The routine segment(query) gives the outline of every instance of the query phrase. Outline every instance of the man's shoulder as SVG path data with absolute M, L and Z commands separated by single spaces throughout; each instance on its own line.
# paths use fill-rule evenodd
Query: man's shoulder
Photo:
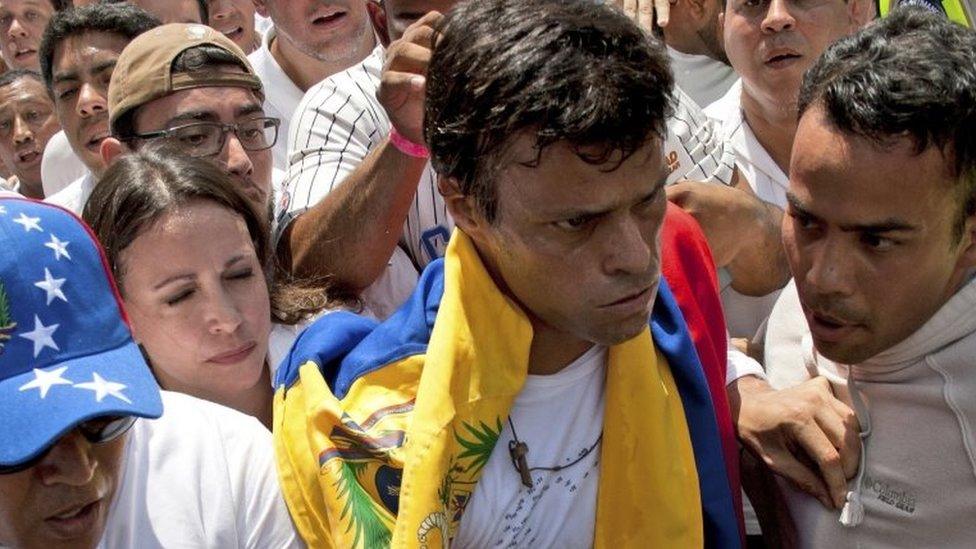
M 174 434 L 184 441 L 180 446 L 186 446 L 193 441 L 198 439 L 202 441 L 212 438 L 214 427 L 228 434 L 243 434 L 247 437 L 256 436 L 260 439 L 271 436 L 256 418 L 230 408 L 182 393 L 162 390 L 161 394 L 164 408 L 163 416 L 154 420 L 140 420 L 137 425 L 141 423 L 146 433 L 156 437 L 164 437 Z
M 66 187 L 60 191 L 46 198 L 45 202 L 60 206 L 80 215 L 84 205 L 82 201 L 85 193 L 85 189 L 91 176 L 89 173 L 72 182 Z
M 705 115 L 724 126 L 733 123 L 737 118 L 741 119 L 741 113 L 740 109 L 741 103 L 742 83 L 741 78 L 735 82 L 723 96 L 717 100 L 703 108 Z
M 289 388 L 299 380 L 300 368 L 309 363 L 315 364 L 325 382 L 337 398 L 342 398 L 354 381 L 369 373 L 425 353 L 444 291 L 443 260 L 435 260 L 426 268 L 410 298 L 393 314 L 381 323 L 364 316 L 345 311 L 336 311 L 323 316 L 303 331 L 276 372 L 274 384 L 276 388 Z
M 794 280 L 790 280 L 780 293 L 767 321 L 767 326 L 764 343 L 764 364 L 768 381 L 773 388 L 782 389 L 797 385 L 810 378 L 810 374 L 805 366 L 804 347 L 810 347 L 813 343 L 804 340 L 809 338 L 809 328 L 802 309 Z

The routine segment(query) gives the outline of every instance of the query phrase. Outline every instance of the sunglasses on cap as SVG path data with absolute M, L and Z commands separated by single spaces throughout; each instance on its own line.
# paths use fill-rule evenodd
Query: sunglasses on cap
M 81 423 L 75 427 L 87 441 L 93 444 L 104 444 L 116 439 L 129 430 L 136 420 L 135 416 L 106 416 L 92 419 Z M 45 458 L 57 442 L 56 442 L 35 457 L 27 461 L 18 464 L 7 466 L 0 465 L 0 475 L 12 474 L 26 470 L 36 465 Z

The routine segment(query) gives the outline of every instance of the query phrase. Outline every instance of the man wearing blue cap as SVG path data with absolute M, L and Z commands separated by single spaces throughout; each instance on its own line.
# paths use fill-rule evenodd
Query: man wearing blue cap
M 161 392 L 132 337 L 103 253 L 83 224 L 63 209 L 27 200 L 0 197 L 0 547 L 289 547 L 297 544 L 274 474 L 270 435 L 257 421 L 231 410 L 180 394 Z

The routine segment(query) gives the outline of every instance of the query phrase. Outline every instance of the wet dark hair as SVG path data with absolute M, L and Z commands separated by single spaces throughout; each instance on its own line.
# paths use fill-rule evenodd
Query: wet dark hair
M 956 189 L 960 198 L 960 211 L 954 227 L 956 242 L 961 238 L 966 218 L 976 213 L 976 31 L 963 27 L 929 11 L 914 7 L 898 7 L 884 18 L 829 47 L 805 75 L 798 102 L 800 116 L 811 107 L 819 106 L 831 124 L 842 131 L 867 138 L 884 148 L 906 137 L 914 142 L 916 154 L 937 146 L 950 165 L 951 175 L 957 179 Z
M 614 169 L 653 137 L 665 134 L 665 121 L 672 111 L 673 78 L 665 51 L 658 42 L 650 39 L 618 9 L 590 0 L 483 0 L 459 3 L 447 17 L 428 69 L 425 114 L 425 135 L 434 168 L 442 176 L 457 179 L 461 192 L 473 197 L 488 222 L 495 221 L 497 202 L 494 180 L 508 148 L 521 133 L 534 137 L 537 154 L 556 142 L 567 142 L 584 161 L 599 165 L 613 163 L 608 169 Z
M 262 213 L 241 193 L 233 180 L 210 161 L 186 156 L 161 146 L 150 145 L 120 157 L 105 172 L 94 189 L 84 209 L 83 218 L 91 227 L 105 250 L 106 256 L 120 289 L 124 293 L 125 268 L 120 261 L 121 255 L 131 243 L 168 212 L 197 200 L 206 200 L 224 207 L 242 217 L 254 244 L 256 255 L 263 265 L 271 302 L 272 320 L 292 325 L 307 319 L 328 307 L 339 304 L 330 301 L 326 281 L 297 280 L 276 265 L 270 242 L 270 229 L 266 214 Z M 204 242 L 207 235 L 199 235 Z
M 110 5 L 94 4 L 78 8 L 71 8 L 56 12 L 51 18 L 43 34 L 39 50 L 41 73 L 49 93 L 53 98 L 53 63 L 54 51 L 60 43 L 71 37 L 89 32 L 101 32 L 118 35 L 130 41 L 137 36 L 159 25 L 159 20 L 138 7 L 123 3 Z
M 0 75 L 0 88 L 6 87 L 18 81 L 23 78 L 30 78 L 35 80 L 43 86 L 44 82 L 42 76 L 36 71 L 28 69 L 15 69 L 13 70 L 9 70 L 1 74 Z

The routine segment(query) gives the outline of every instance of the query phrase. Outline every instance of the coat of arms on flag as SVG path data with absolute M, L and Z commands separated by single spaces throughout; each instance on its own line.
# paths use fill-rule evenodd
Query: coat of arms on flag
M 12 338 L 11 332 L 15 329 L 17 325 L 12 319 L 7 295 L 2 282 L 0 282 L 0 355 L 3 352 L 6 342 Z

